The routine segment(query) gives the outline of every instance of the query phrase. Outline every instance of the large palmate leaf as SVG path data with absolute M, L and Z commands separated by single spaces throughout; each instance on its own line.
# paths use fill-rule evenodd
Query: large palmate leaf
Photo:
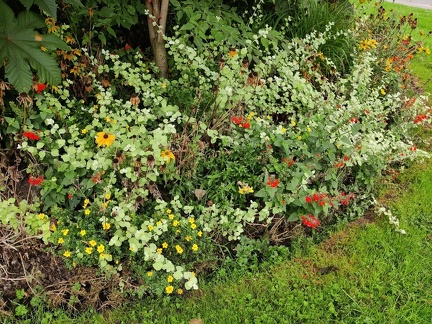
M 20 92 L 28 92 L 32 85 L 32 68 L 36 71 L 41 82 L 47 82 L 54 85 L 60 83 L 61 79 L 58 64 L 52 56 L 41 50 L 42 46 L 48 49 L 53 50 L 59 48 L 69 50 L 69 46 L 61 39 L 53 34 L 41 35 L 33 29 L 44 26 L 44 22 L 42 17 L 32 12 L 21 12 L 16 18 L 10 8 L 0 0 L 0 63 L 6 65 L 5 71 L 6 77 L 11 84 Z
M 52 17 L 56 20 L 57 18 L 56 13 L 57 15 L 57 5 L 55 1 L 56 0 L 20 0 L 21 4 L 28 10 L 26 11 L 30 10 L 31 6 L 35 3 L 41 10 L 45 11 L 48 15 Z

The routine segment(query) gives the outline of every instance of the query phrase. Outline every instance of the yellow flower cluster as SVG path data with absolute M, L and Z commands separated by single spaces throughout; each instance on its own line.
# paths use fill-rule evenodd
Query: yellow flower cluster
M 251 187 L 246 183 L 244 183 L 240 181 L 238 181 L 238 184 L 241 186 L 238 191 L 240 194 L 244 194 L 253 193 L 254 191 L 252 187 Z
M 375 39 L 364 39 L 366 40 L 362 40 L 358 46 L 360 50 L 365 50 L 365 51 L 370 49 L 375 48 L 377 47 L 378 43 Z
M 430 55 L 430 49 L 427 47 L 419 47 L 418 49 L 418 53 L 422 53 L 423 51 L 426 55 Z

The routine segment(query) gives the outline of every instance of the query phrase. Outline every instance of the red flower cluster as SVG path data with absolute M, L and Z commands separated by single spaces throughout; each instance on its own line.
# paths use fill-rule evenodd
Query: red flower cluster
M 31 140 L 40 140 L 40 137 L 36 134 L 32 132 L 27 131 L 23 133 L 23 136 Z
M 414 120 L 415 125 L 416 124 L 420 123 L 424 120 L 427 119 L 427 115 L 417 115 Z
M 311 228 L 315 228 L 319 226 L 320 224 L 320 223 L 319 219 L 314 216 L 313 214 L 310 214 L 306 216 L 305 215 L 301 216 L 301 218 L 303 225 L 304 225 Z
M 347 194 L 344 193 L 346 192 L 341 192 L 338 196 L 337 198 L 340 203 L 347 206 L 348 205 L 350 200 L 354 199 L 354 197 L 355 197 L 353 193 Z
M 272 178 L 274 179 L 270 179 L 267 181 L 267 185 L 271 187 L 272 188 L 276 188 L 279 184 L 280 180 L 278 179 Z
M 318 194 L 319 193 L 314 193 L 313 195 L 305 197 L 305 202 L 310 204 L 314 202 L 318 203 L 318 205 L 322 207 L 323 206 L 325 205 L 328 199 L 328 194 L 324 193 Z
M 344 167 L 345 163 L 344 165 L 344 162 L 338 162 L 340 163 L 336 163 L 334 164 L 335 168 L 340 168 Z
M 243 128 L 248 129 L 250 128 L 250 124 L 247 120 L 243 121 L 243 117 L 241 116 L 233 116 L 231 119 L 233 123 Z
M 44 178 L 41 176 L 40 175 L 36 178 L 31 175 L 30 176 L 28 180 L 28 183 L 33 186 L 37 186 L 41 184 L 43 182 Z
M 414 147 L 410 147 L 409 150 L 412 151 L 416 151 L 417 150 L 417 146 L 412 146 Z
M 46 86 L 47 88 L 46 84 L 44 84 L 40 83 L 36 85 L 36 88 L 37 94 L 41 94 L 44 89 L 45 91 Z
M 128 44 L 126 44 L 125 47 L 124 47 L 126 51 L 129 51 L 131 48 L 132 47 Z
M 294 165 L 295 163 L 296 162 L 292 159 L 290 160 L 287 158 L 283 158 L 282 161 L 282 163 L 286 163 L 288 167 Z
M 354 117 L 350 119 L 350 122 L 354 123 L 358 123 L 359 121 L 359 119 L 355 117 Z

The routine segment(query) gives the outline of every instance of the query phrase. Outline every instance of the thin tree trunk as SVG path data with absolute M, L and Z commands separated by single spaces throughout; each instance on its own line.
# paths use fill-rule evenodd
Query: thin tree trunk
M 149 34 L 156 65 L 159 68 L 160 72 L 159 76 L 163 78 L 168 78 L 168 69 L 167 52 L 165 47 L 165 43 L 164 36 L 166 31 L 166 27 L 169 3 L 169 0 L 145 0 L 146 6 L 149 12 L 148 22 Z

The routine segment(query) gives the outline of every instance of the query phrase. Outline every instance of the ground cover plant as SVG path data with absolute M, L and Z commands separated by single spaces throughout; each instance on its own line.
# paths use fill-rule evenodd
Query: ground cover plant
M 14 243 L 25 242 L 20 249 L 41 241 L 40 250 L 59 257 L 52 262 L 65 278 L 40 294 L 36 288 L 24 290 L 25 285 L 43 285 L 55 276 L 45 277 L 38 267 L 23 267 L 21 280 L 10 280 L 2 300 L 9 309 L 26 296 L 36 305 L 43 294 L 49 304 L 78 308 L 90 305 L 101 309 L 115 305 L 131 295 L 160 297 L 185 294 L 198 289 L 200 276 L 213 272 L 232 256 L 238 265 L 255 264 L 264 258 L 275 260 L 287 255 L 293 237 L 319 232 L 339 219 L 351 220 L 362 214 L 372 203 L 375 183 L 382 174 L 391 176 L 404 161 L 425 155 L 411 135 L 413 130 L 428 122 L 430 110 L 426 98 L 412 93 L 409 62 L 424 45 L 388 32 L 398 28 L 413 30 L 413 18 L 399 19 L 398 25 L 388 25 L 381 9 L 373 21 L 357 20 L 354 31 L 335 28 L 333 22 L 300 38 L 285 38 L 283 33 L 268 26 L 245 33 L 238 44 L 203 35 L 199 44 L 189 30 L 173 27 L 173 34 L 165 36 L 170 64 L 169 78 L 158 78 L 159 70 L 140 50 L 127 45 L 120 49 L 93 49 L 86 47 L 50 52 L 59 60 L 63 82 L 57 86 L 35 80 L 32 94 L 16 94 L 8 82 L 2 81 L 0 94 L 3 111 L 1 127 L 3 191 L 0 203 L 4 235 L 2 259 L 11 258 Z M 342 73 L 332 59 L 321 51 L 323 45 L 341 38 L 354 41 L 352 63 Z M 67 25 L 54 29 L 52 20 L 46 20 L 47 32 L 57 33 L 68 41 Z M 254 8 L 257 20 L 265 15 L 261 0 Z M 27 316 L 21 301 L 14 311 L 16 316 Z M 69 274 L 58 262 L 72 270 Z M 10 270 L 5 269 L 5 283 Z M 15 265 L 16 259 L 4 264 Z

